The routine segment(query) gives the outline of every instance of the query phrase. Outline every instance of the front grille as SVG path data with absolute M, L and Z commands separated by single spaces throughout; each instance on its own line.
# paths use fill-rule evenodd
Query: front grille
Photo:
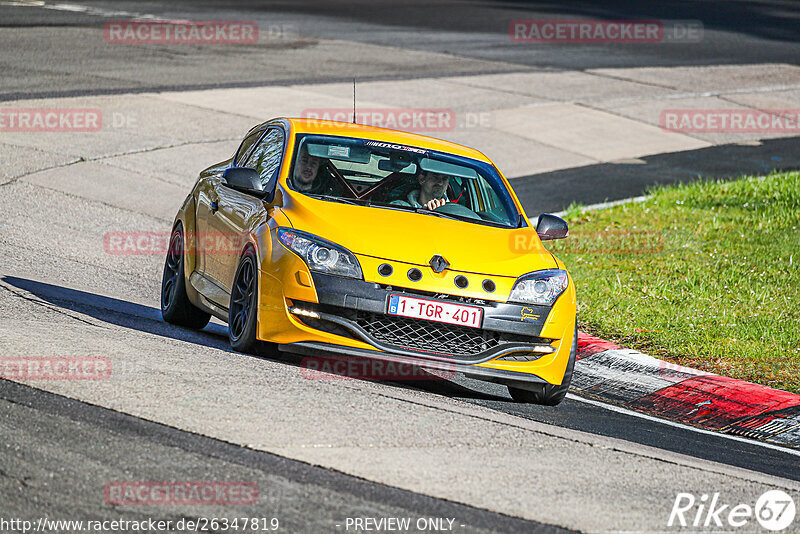
M 323 314 L 323 318 L 296 317 L 301 321 L 313 328 L 342 336 L 435 355 L 439 356 L 468 359 L 487 351 L 498 351 L 506 347 L 516 346 L 521 350 L 500 358 L 518 361 L 534 360 L 540 358 L 543 354 L 526 352 L 524 345 L 552 343 L 552 339 L 520 334 L 473 328 L 360 310 L 331 305 L 320 305 L 297 301 L 296 305 Z M 325 315 L 340 318 L 345 324 L 325 318 Z M 356 332 L 353 328 L 357 325 L 363 332 Z M 347 324 L 354 325 L 349 329 Z
M 526 353 L 521 355 L 517 354 L 508 355 L 497 358 L 498 360 L 509 361 L 520 361 L 524 362 L 529 361 L 533 361 L 537 360 L 543 356 L 548 353 Z
M 358 312 L 356 322 L 362 328 L 373 338 L 382 343 L 424 352 L 453 356 L 471 356 L 496 347 L 500 342 L 500 333 L 460 326 L 376 313 Z

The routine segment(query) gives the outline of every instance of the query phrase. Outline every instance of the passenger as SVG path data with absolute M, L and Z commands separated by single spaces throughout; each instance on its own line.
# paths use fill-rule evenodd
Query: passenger
M 407 202 L 410 206 L 417 208 L 425 208 L 429 210 L 433 210 L 444 205 L 448 202 L 447 195 L 447 191 L 449 184 L 449 176 L 433 172 L 422 171 L 417 178 L 421 188 L 412 190 L 407 197 L 406 202 L 398 201 L 404 204 Z

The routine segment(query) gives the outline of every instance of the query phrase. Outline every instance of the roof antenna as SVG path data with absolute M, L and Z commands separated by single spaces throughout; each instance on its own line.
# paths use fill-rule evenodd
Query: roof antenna
M 353 81 L 353 124 L 357 124 L 356 119 L 356 80 L 354 76 Z

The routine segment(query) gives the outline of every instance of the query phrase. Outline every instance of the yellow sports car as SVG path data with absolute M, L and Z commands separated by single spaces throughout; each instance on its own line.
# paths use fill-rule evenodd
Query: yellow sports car
M 165 321 L 192 328 L 204 328 L 212 314 L 228 323 L 231 346 L 238 351 L 252 352 L 265 343 L 274 343 L 282 351 L 317 355 L 334 353 L 410 363 L 424 368 L 460 371 L 472 377 L 505 384 L 516 401 L 556 405 L 566 396 L 576 354 L 576 301 L 574 285 L 563 263 L 542 246 L 541 240 L 567 237 L 567 223 L 547 213 L 540 216 L 534 229 L 506 179 L 483 153 L 457 144 L 415 134 L 340 122 L 280 118 L 258 125 L 248 132 L 234 156 L 203 171 L 176 216 L 164 269 L 161 306 Z

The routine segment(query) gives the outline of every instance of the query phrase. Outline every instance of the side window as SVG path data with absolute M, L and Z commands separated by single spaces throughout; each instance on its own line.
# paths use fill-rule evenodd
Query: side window
M 478 183 L 478 180 L 468 180 L 467 187 L 470 196 L 471 204 L 471 209 L 477 212 L 484 210 L 484 196 L 483 196 Z
M 258 139 L 263 133 L 263 129 L 260 129 L 247 136 L 241 144 L 235 155 L 234 160 L 234 164 L 241 166 L 242 164 L 242 159 L 246 154 L 250 148 Z
M 505 213 L 501 202 L 495 191 L 490 187 L 486 187 L 488 194 L 489 205 L 488 210 L 497 213 Z
M 480 180 L 480 187 L 483 192 L 482 195 L 485 200 L 484 214 L 490 214 L 495 216 L 500 220 L 508 220 L 511 218 L 511 214 L 507 212 L 506 208 L 494 188 L 482 178 Z
M 245 166 L 256 169 L 259 173 L 263 185 L 266 185 L 275 172 L 277 171 L 280 164 L 284 146 L 284 139 L 283 132 L 278 129 L 270 129 L 255 149 L 247 159 Z
M 460 177 L 451 177 L 449 182 L 452 189 L 454 197 L 452 200 L 466 207 L 470 208 L 473 204 L 473 200 L 471 192 L 471 184 L 472 180 L 465 179 Z

